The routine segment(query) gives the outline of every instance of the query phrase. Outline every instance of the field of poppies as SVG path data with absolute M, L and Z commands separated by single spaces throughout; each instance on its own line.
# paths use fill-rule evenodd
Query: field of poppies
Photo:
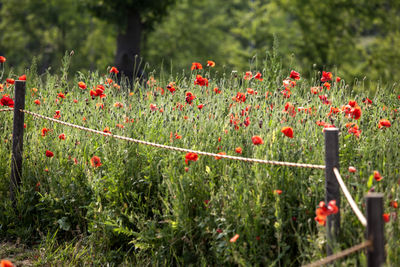
M 14 209 L 9 198 L 9 189 L 13 112 L 0 112 L 0 236 L 9 242 L 18 242 L 39 248 L 29 256 L 35 263 L 102 264 L 179 265 L 247 265 L 298 266 L 326 256 L 325 218 L 338 209 L 333 203 L 327 204 L 328 213 L 315 212 L 324 198 L 324 170 L 267 165 L 162 149 L 128 142 L 72 128 L 25 114 L 25 123 L 22 186 Z M 60 72 L 38 75 L 34 64 L 23 74 L 17 74 L 7 67 L 6 58 L 0 59 L 0 109 L 13 106 L 14 80 L 26 80 L 26 110 L 104 132 L 176 147 L 242 157 L 324 165 L 324 127 L 339 127 L 341 173 L 352 195 L 364 213 L 364 196 L 368 191 L 384 192 L 387 263 L 392 266 L 400 264 L 400 232 L 398 210 L 400 175 L 400 129 L 399 122 L 400 94 L 396 85 L 380 85 L 376 88 L 366 88 L 362 82 L 346 82 L 329 69 L 316 73 L 306 80 L 298 69 L 283 69 L 274 54 L 269 54 L 261 66 L 250 66 L 246 73 L 214 73 L 214 61 L 188 63 L 188 68 L 181 74 L 148 72 L 146 78 L 138 79 L 131 84 L 119 76 L 118 69 L 114 67 L 98 72 L 68 73 L 70 58 L 66 57 Z M 342 227 L 339 239 L 334 245 L 335 252 L 364 241 L 364 228 L 355 217 L 346 201 L 341 201 Z M 365 264 L 365 253 L 356 253 L 342 261 L 347 265 Z

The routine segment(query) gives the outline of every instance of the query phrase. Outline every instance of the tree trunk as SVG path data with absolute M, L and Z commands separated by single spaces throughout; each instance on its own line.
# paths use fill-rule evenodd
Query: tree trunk
M 115 60 L 115 64 L 119 71 L 132 80 L 133 77 L 138 75 L 142 71 L 139 71 L 140 51 L 141 36 L 142 30 L 142 25 L 139 13 L 132 13 L 128 18 L 126 28 L 121 30 L 120 31 L 117 38 L 117 50 Z

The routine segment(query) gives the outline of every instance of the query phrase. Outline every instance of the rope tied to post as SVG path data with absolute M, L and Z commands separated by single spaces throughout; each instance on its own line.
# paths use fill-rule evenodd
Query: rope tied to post
M 52 118 L 48 117 L 26 110 L 20 109 L 20 112 L 42 119 L 51 121 L 56 123 L 74 128 L 85 131 L 110 137 L 117 139 L 123 140 L 134 143 L 146 145 L 154 147 L 166 149 L 175 151 L 191 153 L 195 153 L 199 155 L 203 155 L 211 157 L 216 157 L 234 160 L 240 161 L 257 163 L 274 165 L 294 167 L 308 168 L 321 169 L 325 169 L 325 165 L 306 164 L 300 163 L 286 162 L 267 160 L 258 159 L 241 157 L 236 156 L 224 155 L 213 153 L 195 150 L 164 145 L 146 141 L 131 138 L 112 134 L 84 127 Z

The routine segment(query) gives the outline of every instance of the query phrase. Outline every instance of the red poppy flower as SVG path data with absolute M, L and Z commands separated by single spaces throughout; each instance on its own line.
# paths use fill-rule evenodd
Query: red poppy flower
M 191 105 L 193 100 L 197 97 L 191 92 L 186 92 L 186 102 Z
M 26 75 L 25 74 L 21 75 L 18 79 L 18 80 L 25 81 L 26 81 Z
M 15 80 L 11 78 L 7 78 L 6 81 L 8 84 L 14 84 L 15 82 Z
M 96 168 L 102 166 L 102 164 L 99 157 L 97 156 L 93 156 L 90 161 L 92 166 Z
M 213 89 L 216 94 L 220 94 L 221 92 L 222 91 L 218 89 L 220 88 L 216 87 Z
M 14 265 L 11 261 L 7 260 L 1 260 L 0 265 L 1 263 L 1 267 L 14 267 Z
M 231 243 L 235 243 L 238 239 L 239 238 L 239 234 L 237 234 L 233 236 L 230 240 Z
M 175 139 L 180 139 L 183 137 L 177 133 L 173 134 L 175 135 Z
M 330 103 L 331 105 L 331 101 L 328 100 L 326 95 L 319 95 L 320 100 L 324 103 L 323 104 L 329 105 Z
M 201 64 L 197 62 L 193 62 L 191 68 L 191 70 L 196 70 L 199 69 L 197 70 L 203 69 L 202 65 Z
M 322 85 L 324 86 L 328 89 L 326 90 L 330 90 L 331 86 L 332 85 L 328 82 L 326 82 Z
M 249 117 L 246 117 L 246 118 L 243 123 L 247 128 L 249 126 L 251 122 Z
M 356 168 L 352 166 L 351 165 L 348 169 L 349 172 L 351 173 L 355 173 L 356 172 Z
M 383 219 L 385 223 L 388 223 L 390 220 L 390 214 L 386 213 L 383 214 Z
M 280 195 L 282 194 L 282 190 L 278 189 L 272 191 L 274 192 L 272 193 Z
M 156 104 L 150 104 L 150 110 L 152 111 L 156 111 L 158 109 Z
M 366 104 L 371 104 L 374 102 L 371 100 L 367 97 L 362 101 Z
M 209 83 L 207 78 L 203 78 L 201 75 L 197 75 L 195 80 L 194 83 L 195 85 L 206 86 L 208 87 L 208 83 Z
M 245 74 L 244 78 L 245 80 L 249 80 L 252 79 L 253 75 L 252 77 L 252 72 L 251 71 L 247 71 Z
M 242 148 L 241 147 L 237 147 L 236 149 L 235 147 L 235 152 L 239 154 L 242 154 Z
M 354 135 L 358 138 L 360 136 L 361 132 L 361 129 L 360 131 L 358 125 L 355 124 L 354 126 L 350 127 L 349 126 L 348 132 Z M 346 125 L 347 127 L 347 124 Z
M 289 102 L 288 101 L 285 105 L 284 110 L 284 112 L 289 113 L 293 118 L 296 114 L 296 110 L 294 105 Z
M 362 111 L 361 113 L 361 108 L 358 106 L 355 107 L 355 108 L 351 110 L 352 118 L 354 118 L 356 120 L 360 119 L 361 115 Z
M 281 91 L 281 93 L 284 97 L 285 98 L 290 98 L 291 96 L 291 92 L 287 87 L 286 89 Z
M 331 72 L 327 72 L 323 71 L 322 74 L 321 82 L 325 82 L 333 80 L 332 79 L 332 74 Z
M 109 127 L 106 127 L 103 131 L 104 133 L 108 133 L 111 134 Z
M 340 77 L 336 77 L 336 81 L 338 84 L 341 80 L 341 78 Z
M 59 139 L 61 140 L 65 140 L 66 136 L 63 132 L 62 134 L 59 135 Z
M 214 67 L 215 66 L 215 62 L 210 60 L 207 61 L 207 66 L 210 67 Z
M 316 214 L 315 221 L 316 221 L 321 225 L 325 225 L 326 223 L 326 217 L 332 214 L 334 214 L 338 213 L 339 209 L 336 205 L 336 200 L 331 200 L 328 204 L 328 206 L 325 205 L 325 202 L 321 201 L 319 204 L 319 206 L 316 210 Z
M 251 88 L 247 88 L 247 93 L 251 95 L 255 94 L 254 93 L 254 90 Z
M 185 157 L 185 162 L 187 166 L 189 163 L 189 161 L 197 161 L 198 159 L 198 155 L 196 153 L 190 152 L 186 154 Z
M 226 153 L 224 152 L 220 152 L 217 154 L 222 155 L 226 155 Z M 215 159 L 218 160 L 222 158 L 222 157 L 215 156 Z
M 398 208 L 398 202 L 396 201 L 390 201 L 390 206 L 396 209 Z
M 281 130 L 282 133 L 286 136 L 290 138 L 293 138 L 293 129 L 290 127 L 283 127 Z
M 14 102 L 13 99 L 12 99 L 8 96 L 7 95 L 3 95 L 3 96 L 0 100 L 0 105 L 3 106 L 7 106 L 11 108 L 15 107 L 14 106 Z
M 246 100 L 246 95 L 244 93 L 238 92 L 235 98 L 234 96 L 233 99 L 235 102 L 245 102 Z
M 167 85 L 167 89 L 172 93 L 174 93 L 176 91 L 175 86 L 176 85 L 172 82 L 171 82 Z
M 261 76 L 263 75 L 259 72 L 258 71 L 254 77 L 254 79 L 261 81 L 263 81 L 263 78 Z
M 300 78 L 300 74 L 297 72 L 293 70 L 292 70 L 290 74 L 290 78 L 297 80 L 301 79 Z
M 378 171 L 374 171 L 373 176 L 376 181 L 381 181 L 383 178 L 379 172 Z
M 349 106 L 353 107 L 357 106 L 357 102 L 353 100 L 350 100 L 348 104 Z
M 202 104 L 200 104 L 197 106 L 200 111 L 204 106 L 203 104 Z
M 37 99 L 33 102 L 37 105 L 40 105 L 41 103 L 39 99 Z
M 54 153 L 52 151 L 48 150 L 47 149 L 45 153 L 46 157 L 53 157 L 54 155 Z
M 59 94 L 58 92 L 58 97 L 62 98 L 63 100 L 65 97 L 65 95 L 64 94 L 60 92 Z
M 315 95 L 319 93 L 320 92 L 320 88 L 318 87 L 311 87 L 310 92 L 311 90 L 311 93 Z
M 121 108 L 124 106 L 123 104 L 119 102 L 115 102 L 114 105 L 114 107 Z
M 115 67 L 111 67 L 110 71 L 109 72 L 111 73 L 118 74 L 119 72 L 117 68 Z
M 255 145 L 259 145 L 264 144 L 263 139 L 259 136 L 253 136 L 252 139 L 253 144 Z
M 55 119 L 59 119 L 61 117 L 60 112 L 60 110 L 56 110 L 55 113 L 54 117 Z
M 4 56 L 0 56 L 0 63 L 2 63 L 6 62 L 6 58 Z
M 42 137 L 46 136 L 47 132 L 51 130 L 47 128 L 42 128 L 41 132 L 41 136 L 44 136 Z
M 83 82 L 82 81 L 78 82 L 78 84 L 79 88 L 83 89 L 83 90 L 87 88 L 86 84 Z
M 389 121 L 386 119 L 381 119 L 379 122 L 378 127 L 379 129 L 383 127 L 387 127 L 385 128 L 391 127 L 391 125 L 390 121 Z

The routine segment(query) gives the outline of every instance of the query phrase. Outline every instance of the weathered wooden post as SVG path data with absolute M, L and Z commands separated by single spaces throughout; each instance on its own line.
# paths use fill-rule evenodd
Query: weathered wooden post
M 328 241 L 327 248 L 327 254 L 330 255 L 332 254 L 332 250 L 331 245 L 333 240 L 337 238 L 339 234 L 340 228 L 340 187 L 334 173 L 333 168 L 337 168 L 339 171 L 339 139 L 338 141 L 339 129 L 337 128 L 324 128 L 325 138 L 325 167 L 326 165 L 325 174 L 325 192 L 326 190 L 325 201 L 328 206 L 329 201 L 336 200 L 336 204 L 339 209 L 339 211 L 337 214 L 333 214 L 327 217 L 327 237 Z
M 368 267 L 378 267 L 383 265 L 386 259 L 384 244 L 385 246 L 384 233 L 383 210 L 383 194 L 379 193 L 369 193 L 366 197 L 367 221 L 367 239 L 372 240 L 372 246 L 368 250 L 367 263 L 368 261 Z
M 15 207 L 16 201 L 16 193 L 18 190 L 21 183 L 22 167 L 23 140 L 24 124 L 24 113 L 19 110 L 25 108 L 25 97 L 26 85 L 25 81 L 17 80 L 15 82 L 14 107 L 13 130 L 13 136 L 11 166 L 10 191 L 13 204 Z

